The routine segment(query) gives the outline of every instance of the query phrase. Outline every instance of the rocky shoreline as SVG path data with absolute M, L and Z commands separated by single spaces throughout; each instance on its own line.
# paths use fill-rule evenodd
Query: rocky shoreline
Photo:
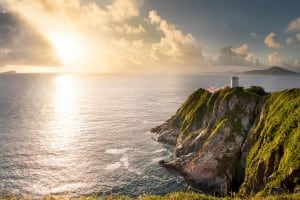
M 291 137 L 299 141 L 300 135 L 299 127 L 300 111 L 300 89 L 295 89 L 269 94 L 259 87 L 253 87 L 248 89 L 238 88 L 225 88 L 214 93 L 201 89 L 194 92 L 170 119 L 163 124 L 150 130 L 155 134 L 156 140 L 173 146 L 176 159 L 169 161 L 160 161 L 159 164 L 180 174 L 195 187 L 206 193 L 221 196 L 227 195 L 232 192 L 238 192 L 242 194 L 250 194 L 259 192 L 268 193 L 276 193 L 293 192 L 298 190 L 300 160 L 298 155 L 291 156 L 287 155 Z M 282 126 L 289 132 L 283 137 L 277 129 Z M 297 142 L 291 143 L 299 154 L 300 152 Z M 287 111 L 295 113 L 288 118 L 283 118 Z M 286 97 L 284 102 L 279 102 L 278 96 L 282 95 Z M 274 117 L 273 121 L 268 121 L 272 116 L 278 114 L 283 114 Z M 283 138 L 281 142 L 276 143 L 277 138 Z M 282 107 L 272 108 L 278 104 L 282 104 Z M 290 162 L 289 166 L 279 166 Z M 261 146 L 254 152 L 256 145 Z M 263 146 L 269 149 L 264 150 Z M 263 153 L 260 156 L 260 149 Z

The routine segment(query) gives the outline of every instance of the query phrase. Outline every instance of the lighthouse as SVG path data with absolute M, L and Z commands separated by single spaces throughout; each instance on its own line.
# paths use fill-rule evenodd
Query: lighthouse
M 234 75 L 231 79 L 231 88 L 238 87 L 239 87 L 239 77 L 235 76 Z

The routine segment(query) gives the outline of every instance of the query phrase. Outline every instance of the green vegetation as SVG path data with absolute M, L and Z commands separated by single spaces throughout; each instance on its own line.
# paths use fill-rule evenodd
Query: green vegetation
M 228 122 L 228 119 L 223 119 L 221 120 L 220 121 L 216 123 L 215 128 L 213 128 L 211 133 L 207 140 L 208 143 L 210 139 Z
M 264 94 L 266 94 L 262 88 L 254 86 L 249 89 L 245 89 L 241 87 L 232 88 L 228 87 L 222 89 L 213 93 L 211 93 L 204 89 L 199 89 L 194 92 L 186 101 L 172 118 L 172 125 L 180 129 L 180 131 L 188 137 L 187 141 L 196 135 L 189 136 L 190 133 L 202 127 L 204 118 L 213 112 L 213 108 L 217 101 L 220 103 L 225 101 L 232 97 L 232 95 L 236 95 L 240 98 L 247 101 L 256 100 L 257 98 L 261 98 Z M 243 108 L 235 108 L 236 113 L 227 113 L 226 118 L 222 120 L 230 119 L 236 131 L 235 132 L 239 133 L 242 127 L 241 122 L 237 117 L 238 113 L 244 112 Z M 235 120 L 231 119 L 235 116 Z
M 198 135 L 198 133 L 194 132 L 190 133 L 188 135 L 184 140 L 185 143 L 190 141 L 197 137 Z
M 205 115 L 206 108 L 206 104 L 208 100 L 211 95 L 211 93 L 206 90 L 202 89 L 199 89 L 193 93 L 183 105 L 177 112 L 175 116 L 177 117 L 175 118 L 180 118 L 180 121 L 182 121 L 181 131 L 185 133 L 190 132 L 191 130 L 199 128 L 199 126 L 202 124 L 200 123 Z
M 252 86 L 249 88 L 245 89 L 246 92 L 260 96 L 264 96 L 268 94 L 262 87 L 258 86 Z
M 299 177 L 300 175 L 300 107 L 300 89 L 292 89 L 270 94 L 267 98 L 264 109 L 262 111 L 262 119 L 257 124 L 253 133 L 249 135 L 248 140 L 252 147 L 249 150 L 246 166 L 246 175 L 244 183 L 241 188 L 241 192 L 249 193 L 254 193 L 259 192 L 263 195 L 267 195 L 273 188 L 282 188 L 287 192 L 294 192 L 295 188 L 299 187 L 300 183 Z

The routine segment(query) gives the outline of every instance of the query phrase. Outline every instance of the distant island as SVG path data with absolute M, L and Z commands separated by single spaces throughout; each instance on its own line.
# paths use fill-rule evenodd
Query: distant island
M 14 71 L 6 71 L 4 72 L 0 73 L 2 74 L 16 74 L 18 72 Z
M 299 75 L 299 73 L 289 70 L 276 66 L 272 66 L 274 67 L 271 67 L 267 69 L 260 70 L 256 70 L 246 71 L 242 73 L 244 74 L 253 74 L 270 75 Z

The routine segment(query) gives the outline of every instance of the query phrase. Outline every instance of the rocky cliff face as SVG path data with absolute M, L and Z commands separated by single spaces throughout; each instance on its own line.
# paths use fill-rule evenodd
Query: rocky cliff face
M 300 89 L 292 89 L 274 93 L 269 95 L 260 114 L 257 122 L 248 136 L 247 141 L 247 152 L 245 153 L 246 163 L 246 175 L 240 191 L 244 193 L 255 193 L 260 192 L 264 194 L 269 193 L 275 194 L 279 192 L 299 192 L 300 187 Z
M 264 135 L 273 134 L 273 130 L 264 128 L 269 122 L 272 112 L 277 112 L 278 109 L 285 105 L 286 102 L 293 101 L 292 108 L 282 112 L 287 114 L 294 109 L 299 109 L 287 123 L 291 123 L 291 128 L 285 130 L 285 136 L 290 134 L 293 129 L 293 140 L 297 139 L 299 143 L 300 134 L 299 127 L 299 121 L 300 115 L 299 111 L 300 89 L 286 92 L 292 93 L 289 97 L 282 101 L 283 105 L 277 109 L 271 106 L 276 104 L 277 94 L 266 95 L 261 87 L 254 87 L 246 90 L 240 88 L 227 88 L 211 93 L 203 89 L 199 89 L 192 94 L 176 113 L 176 114 L 165 123 L 150 130 L 155 133 L 157 140 L 174 146 L 174 152 L 176 160 L 159 162 L 164 166 L 173 169 L 182 175 L 196 187 L 205 192 L 221 195 L 225 195 L 232 191 L 237 191 L 241 189 L 245 193 L 258 192 L 271 182 L 269 177 L 274 171 L 278 171 L 281 160 L 284 159 L 285 147 L 283 144 L 275 147 L 271 150 L 266 147 L 264 146 L 264 142 L 269 143 Z M 298 161 L 298 165 L 296 164 L 285 173 L 287 178 L 283 180 L 290 182 L 288 177 L 299 173 L 299 164 L 300 160 L 298 155 L 286 157 L 286 163 L 291 159 Z M 259 154 L 262 148 L 266 148 L 270 155 L 264 157 Z M 276 118 L 270 120 L 277 120 L 280 124 L 282 120 Z M 271 187 L 277 187 L 280 185 L 273 183 Z M 280 137 L 284 144 L 286 138 Z M 288 125 L 282 124 L 282 129 Z M 294 189 L 299 182 L 297 179 L 298 183 L 293 185 Z M 297 151 L 300 154 L 299 146 Z M 279 130 L 277 134 L 282 134 Z

